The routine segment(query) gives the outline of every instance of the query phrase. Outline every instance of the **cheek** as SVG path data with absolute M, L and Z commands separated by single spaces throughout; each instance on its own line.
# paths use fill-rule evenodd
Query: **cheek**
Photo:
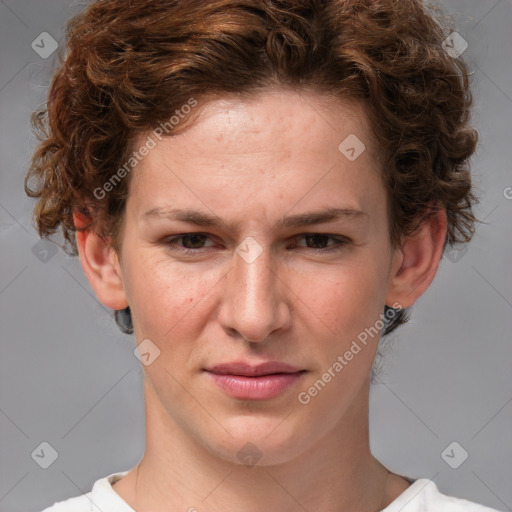
M 342 263 L 337 267 L 316 271 L 313 278 L 309 273 L 302 273 L 295 281 L 291 287 L 299 298 L 303 308 L 310 311 L 309 316 L 317 317 L 319 324 L 328 329 L 329 334 L 339 336 L 343 339 L 355 335 L 369 323 L 374 323 L 376 316 L 383 312 L 384 282 L 382 275 L 384 271 L 382 263 L 377 265 L 369 253 L 365 256 L 361 255 L 356 265 Z
M 179 331 L 181 325 L 189 324 L 188 318 L 193 316 L 195 307 L 217 281 L 211 273 L 194 268 L 176 264 L 164 255 L 138 253 L 134 252 L 134 256 L 126 265 L 127 276 L 125 289 L 131 307 L 134 325 L 138 326 L 140 334 L 146 337 L 152 335 L 159 338 L 170 333 L 170 329 Z

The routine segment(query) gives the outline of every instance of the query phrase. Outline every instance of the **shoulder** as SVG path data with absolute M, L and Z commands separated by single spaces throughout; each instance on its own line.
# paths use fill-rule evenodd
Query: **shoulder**
M 45 509 L 41 512 L 100 512 L 100 509 L 96 508 L 92 502 L 91 496 L 93 492 L 89 492 L 89 493 L 62 501 L 56 502 L 51 506 Z
M 63 501 L 56 502 L 49 507 L 45 508 L 42 512 L 106 512 L 107 509 L 110 512 L 133 512 L 133 510 L 116 494 L 112 488 L 112 484 L 126 475 L 129 471 L 124 471 L 112 474 L 100 479 L 95 482 L 91 491 L 85 494 L 67 499 Z
M 422 478 L 414 481 L 411 486 L 386 508 L 381 512 L 438 512 L 441 510 L 444 512 L 500 512 L 495 509 L 463 499 L 445 495 L 440 492 L 434 482 L 426 478 Z

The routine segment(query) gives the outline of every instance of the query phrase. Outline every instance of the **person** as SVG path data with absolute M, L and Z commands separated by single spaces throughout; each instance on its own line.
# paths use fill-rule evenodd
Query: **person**
M 476 147 L 477 133 L 470 123 L 471 94 L 466 64 L 442 47 L 447 34 L 434 11 L 416 0 L 264 0 L 156 1 L 95 0 L 67 23 L 67 51 L 52 79 L 46 106 L 31 116 L 40 139 L 24 183 L 28 195 L 37 199 L 33 212 L 39 235 L 48 238 L 61 228 L 67 253 L 77 256 L 99 301 L 112 310 L 122 331 L 134 334 L 143 368 L 146 423 L 146 451 L 137 466 L 96 480 L 91 492 L 55 503 L 44 512 L 203 510 L 210 512 L 281 510 L 418 512 L 492 511 L 488 507 L 442 494 L 432 480 L 393 473 L 372 455 L 369 444 L 369 394 L 379 339 L 408 321 L 408 310 L 430 286 L 446 247 L 471 240 L 476 220 L 472 209 L 475 203 L 468 162 Z

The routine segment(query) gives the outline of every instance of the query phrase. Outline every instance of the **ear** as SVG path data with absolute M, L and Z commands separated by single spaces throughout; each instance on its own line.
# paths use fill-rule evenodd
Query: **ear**
M 391 306 L 397 303 L 403 308 L 411 307 L 423 293 L 428 289 L 436 274 L 443 252 L 447 231 L 447 221 L 446 210 L 440 207 L 436 212 L 431 214 L 421 225 L 416 233 L 404 239 L 400 248 L 396 250 L 392 263 L 390 277 L 386 299 L 386 305 Z
M 76 231 L 76 238 L 81 265 L 97 297 L 102 304 L 111 309 L 118 310 L 126 308 L 129 305 L 126 299 L 122 276 L 118 259 L 117 254 L 111 246 L 109 238 L 105 239 L 95 233 L 93 229 L 88 229 L 83 231 Z M 88 222 L 88 218 L 76 211 L 73 214 L 75 227 L 82 227 L 86 226 Z

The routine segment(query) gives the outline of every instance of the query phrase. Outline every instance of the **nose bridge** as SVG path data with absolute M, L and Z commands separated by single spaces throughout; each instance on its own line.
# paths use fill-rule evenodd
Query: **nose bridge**
M 280 327 L 283 322 L 283 307 L 280 286 L 272 264 L 270 250 L 252 240 L 240 244 L 234 257 L 233 271 L 228 274 L 228 284 L 223 301 L 223 313 L 222 317 L 225 327 L 233 328 L 250 341 L 262 341 L 274 330 Z
M 266 248 L 252 261 L 240 256 L 236 259 L 234 276 L 238 284 L 237 288 L 242 288 L 237 291 L 242 292 L 239 298 L 242 300 L 244 305 L 250 307 L 255 306 L 264 299 L 267 304 L 270 293 L 271 280 L 271 276 L 275 276 L 272 270 L 269 252 Z

